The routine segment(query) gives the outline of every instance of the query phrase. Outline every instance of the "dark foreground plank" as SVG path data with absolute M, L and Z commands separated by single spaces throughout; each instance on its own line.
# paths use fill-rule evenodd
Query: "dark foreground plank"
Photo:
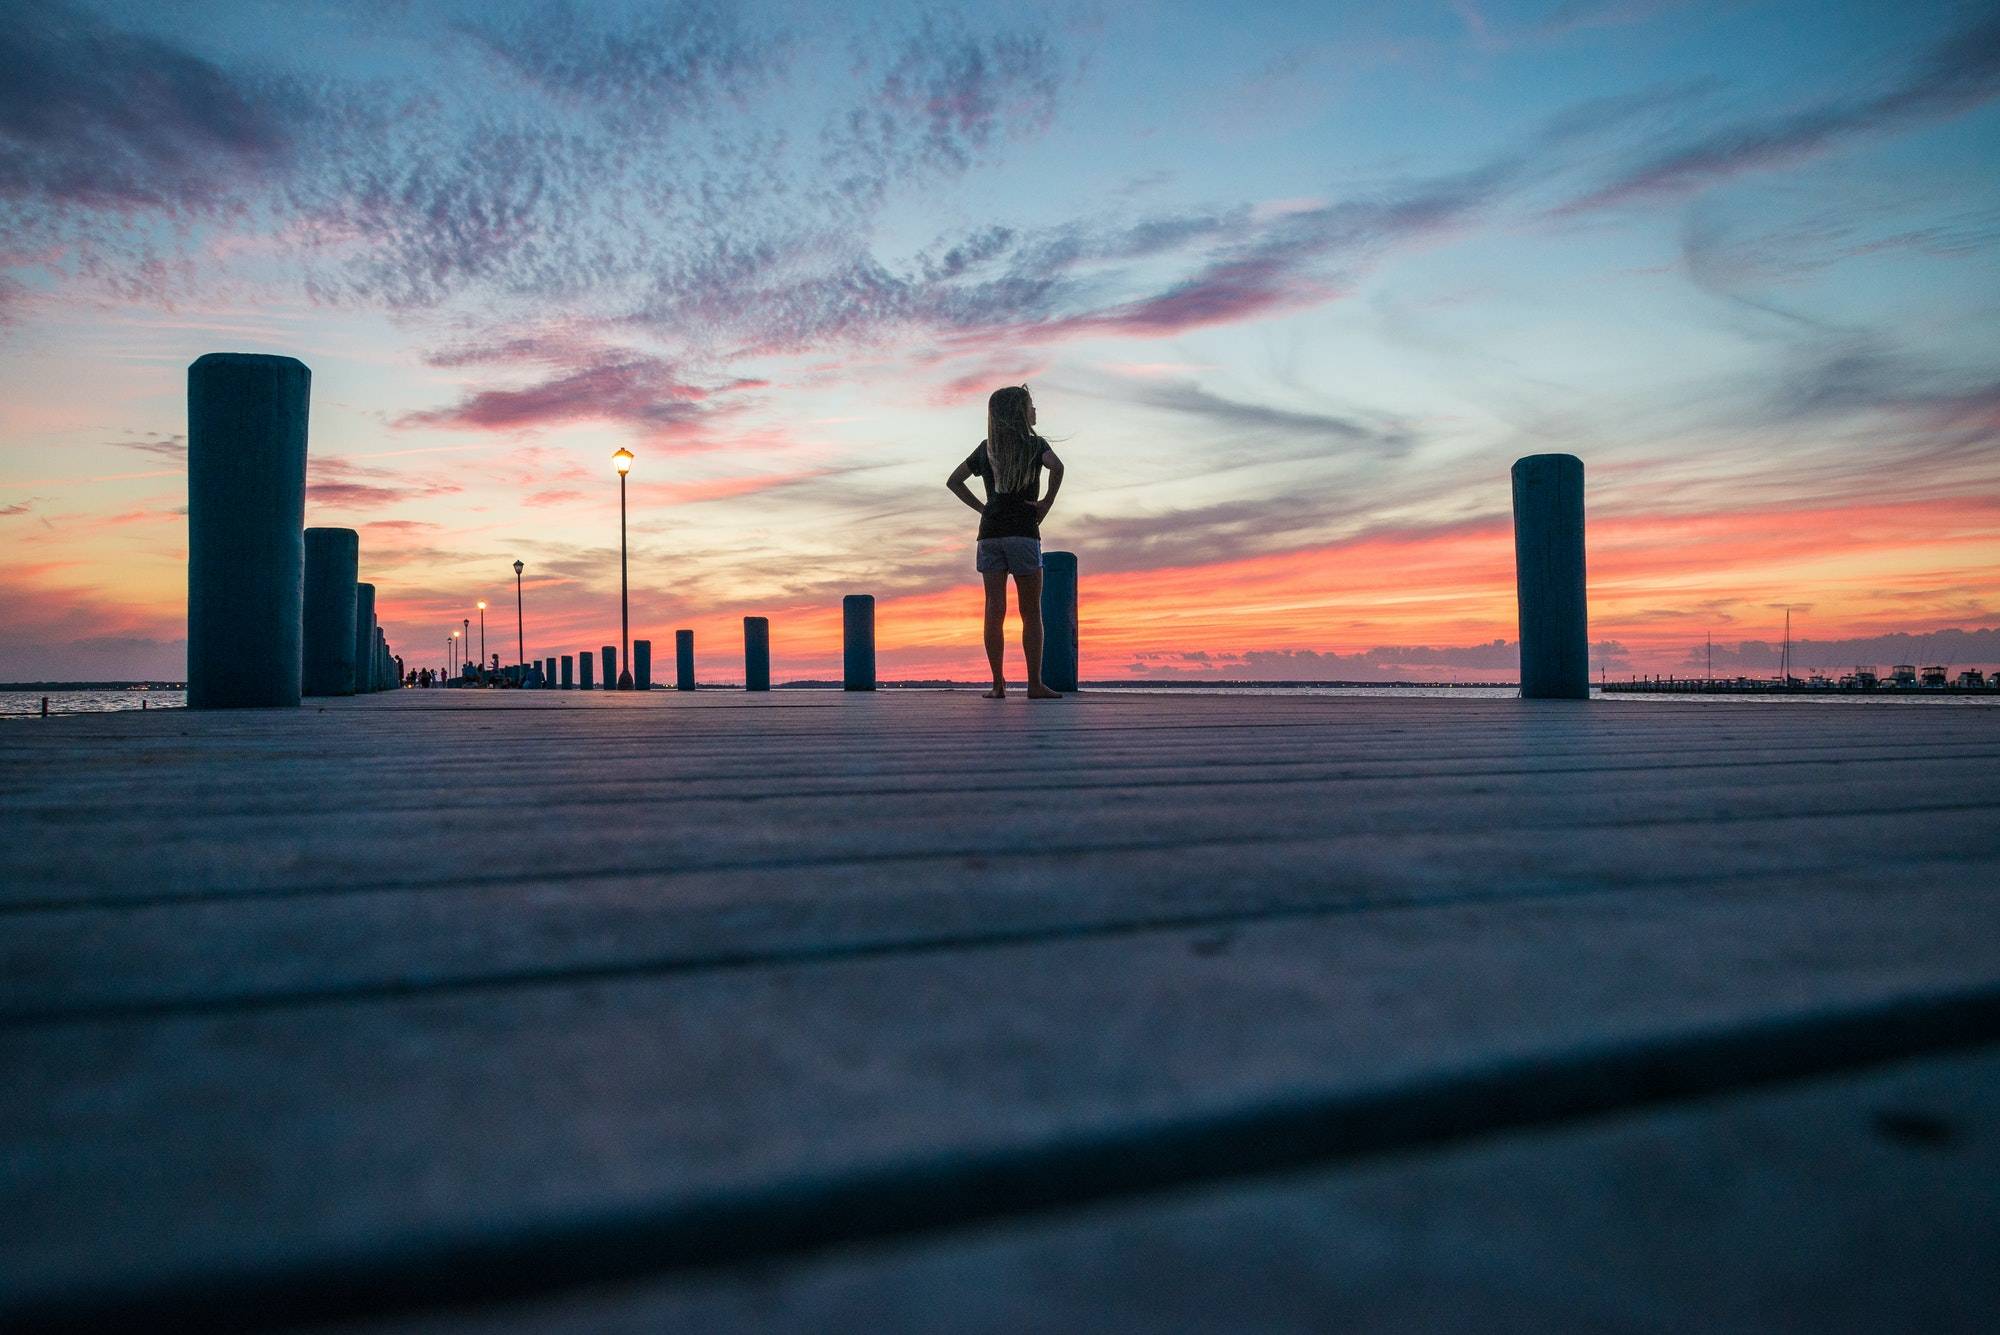
M 1201 1331 L 1672 1331 L 1969 1332 L 1988 1329 L 2000 1303 L 2000 1051 L 1989 1049 L 1837 1077 L 1377 1156 L 1276 1181 L 1256 1178 L 909 1240 L 838 1249 L 785 1267 L 757 1265 L 396 1324 L 424 1335 L 619 1334 L 670 1330 L 1027 1332 L 1119 1329 Z
M 70 719 L 0 728 L 0 1057 L 11 1095 L 0 1107 L 0 1316 L 211 1326 L 395 1311 L 434 1299 L 683 1273 L 1010 1217 L 1045 1219 L 1138 1193 L 1332 1162 L 2000 1038 L 2000 797 L 1987 779 L 2000 748 L 2000 710 L 1896 706 L 1539 705 L 1508 701 L 1096 697 L 1037 707 L 960 695 L 604 697 L 403 693 L 292 713 Z

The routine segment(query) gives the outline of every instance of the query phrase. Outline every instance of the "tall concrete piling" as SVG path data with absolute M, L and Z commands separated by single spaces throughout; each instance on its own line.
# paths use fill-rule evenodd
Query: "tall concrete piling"
M 354 626 L 355 694 L 373 691 L 375 670 L 374 647 L 377 629 L 375 604 L 377 591 L 372 583 L 356 583 L 356 608 Z
M 770 685 L 769 621 L 764 617 L 744 617 L 745 674 L 745 688 L 749 691 L 769 691 Z
M 574 657 L 570 655 L 563 655 L 560 659 L 560 688 L 566 690 L 573 689 L 574 683 Z
M 376 649 L 373 688 L 377 692 L 389 689 L 393 684 L 390 680 L 391 672 L 390 661 L 385 632 L 381 627 L 378 620 L 376 636 Z
M 589 651 L 583 651 L 578 656 L 579 679 L 578 684 L 580 689 L 587 691 L 592 690 L 594 685 L 594 655 Z
M 555 656 L 551 656 L 541 661 L 544 675 L 543 684 L 546 689 L 556 689 L 558 682 L 557 674 L 558 668 Z
M 676 663 L 676 690 L 690 692 L 696 690 L 694 659 L 694 633 L 690 628 L 675 631 Z
M 635 689 L 642 691 L 651 690 L 651 643 L 649 639 L 634 639 L 632 643 L 632 656 L 631 667 Z
M 617 689 L 618 669 L 618 651 L 616 646 L 605 645 L 600 647 L 600 654 L 603 682 L 603 689 L 608 691 Z
M 1080 654 L 1078 632 L 1078 565 L 1075 553 L 1049 552 L 1044 554 L 1041 605 L 1044 633 L 1042 672 L 1044 684 L 1054 690 L 1070 692 L 1078 689 Z
M 288 357 L 213 352 L 188 367 L 188 582 L 187 706 L 195 709 L 298 705 L 303 663 L 302 590 L 304 500 L 310 371 L 303 363 Z
M 875 598 L 871 595 L 848 595 L 843 598 L 843 688 L 848 691 L 872 691 L 876 689 L 875 624 Z
M 302 694 L 306 696 L 341 696 L 355 693 L 356 667 L 355 607 L 358 564 L 358 533 L 346 528 L 309 528 L 304 531 L 304 564 L 302 606 Z
M 1512 482 L 1515 534 L 1521 694 L 1523 699 L 1589 699 L 1589 684 L 1583 488 L 1583 465 L 1577 457 L 1563 453 L 1523 457 L 1512 466 Z

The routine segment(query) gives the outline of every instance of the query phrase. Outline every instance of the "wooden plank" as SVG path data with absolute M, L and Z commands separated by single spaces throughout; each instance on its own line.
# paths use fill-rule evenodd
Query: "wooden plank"
M 400 1316 L 395 1329 L 437 1335 L 697 1330 L 1014 1332 L 1121 1328 L 1183 1331 L 1808 1330 L 1829 1332 L 1986 1330 L 2000 1303 L 2000 1054 L 1990 1049 L 1814 1081 L 1352 1162 L 1279 1181 L 1239 1181 L 808 1257 L 414 1320 Z
M 1898 897 L 1805 888 L 1461 905 L 1345 918 L 1045 942 L 1018 949 L 905 955 L 418 1000 L 0 1032 L 0 1064 L 14 1074 L 15 1096 L 0 1108 L 1 1208 L 16 1225 L 0 1243 L 0 1291 L 30 1306 L 125 1292 L 142 1305 L 280 1277 L 337 1273 L 345 1291 L 414 1257 L 435 1274 L 472 1255 L 528 1256 L 550 1240 L 623 1219 L 643 1231 L 795 1191 L 801 1183 L 924 1180 L 930 1166 L 1120 1140 L 1273 1106 L 1320 1105 L 1450 1073 L 1622 1050 L 1651 1041 L 1985 986 L 2000 975 L 2000 914 L 1987 888 L 1948 887 Z M 1981 1003 L 1980 1024 L 2000 1023 L 2000 1005 Z

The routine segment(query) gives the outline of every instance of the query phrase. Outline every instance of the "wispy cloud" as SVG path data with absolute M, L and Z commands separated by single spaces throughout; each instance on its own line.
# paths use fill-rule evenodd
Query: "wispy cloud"
M 121 29 L 86 9 L 54 0 L 12 14 L 0 30 L 0 148 L 0 199 L 39 200 L 59 207 L 205 209 L 216 206 L 230 191 L 289 162 L 314 108 L 303 91 L 279 79 L 230 70 L 166 41 Z
M 309 458 L 306 498 L 310 503 L 336 510 L 354 510 L 379 508 L 400 503 L 458 493 L 463 490 L 462 483 L 442 478 L 411 476 L 387 468 L 359 464 L 340 456 L 320 455 Z
M 1918 123 L 1961 114 L 2000 96 L 2000 17 L 1991 16 L 1938 42 L 1894 83 L 1871 96 L 1830 98 L 1789 113 L 1748 118 L 1647 155 L 1603 184 L 1563 205 L 1561 213 L 1573 213 L 1684 196 L 1745 173 L 1785 166 L 1827 153 L 1848 139 L 1896 130 Z
M 759 388 L 765 382 L 744 378 L 703 385 L 684 378 L 677 366 L 657 356 L 615 351 L 597 355 L 582 366 L 559 373 L 522 388 L 478 390 L 447 407 L 413 413 L 399 419 L 398 425 L 517 431 L 588 421 L 606 421 L 648 431 L 690 424 L 715 410 L 706 404 L 715 396 Z

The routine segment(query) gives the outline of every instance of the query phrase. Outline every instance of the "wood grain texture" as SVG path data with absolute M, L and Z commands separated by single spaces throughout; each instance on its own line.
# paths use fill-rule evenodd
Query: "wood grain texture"
M 1553 1137 L 1586 1107 L 1647 1107 L 1669 1084 L 1755 1082 L 1991 1039 L 2000 1004 L 1999 711 L 1987 707 L 1090 695 L 1051 704 L 889 693 L 388 693 L 289 712 L 78 717 L 0 727 L 0 1060 L 14 1093 L 0 1108 L 2 1315 L 53 1321 L 173 1311 L 206 1326 L 373 1315 L 504 1288 L 544 1313 L 543 1292 L 610 1278 L 642 1286 L 635 1308 L 719 1313 L 833 1311 L 785 1278 L 815 1248 L 967 1222 L 1030 1240 L 1111 1198 L 1147 1218 L 1171 1139 L 1203 1191 L 1233 1192 L 1253 1129 L 1291 1139 L 1287 1172 L 1341 1182 L 1339 1120 L 1412 1088 L 1459 1101 L 1451 1144 L 1542 1081 L 1589 1095 L 1534 1104 Z M 727 1235 L 730 1265 L 762 1259 L 775 1288 L 710 1287 L 696 1238 Z M 852 1281 L 893 1308 L 897 1276 Z

